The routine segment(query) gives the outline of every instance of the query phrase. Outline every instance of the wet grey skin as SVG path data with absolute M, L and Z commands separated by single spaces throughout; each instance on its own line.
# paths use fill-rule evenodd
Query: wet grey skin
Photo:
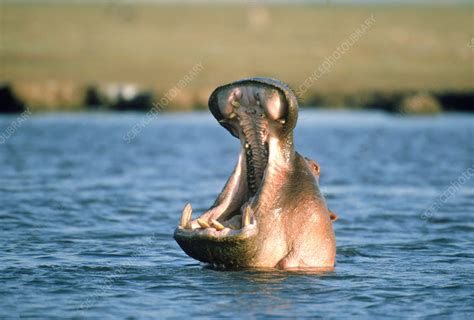
M 175 229 L 174 238 L 187 255 L 202 262 L 224 267 L 244 267 L 289 269 L 294 268 L 333 268 L 335 263 L 336 243 L 332 223 L 337 218 L 327 207 L 324 198 L 319 189 L 319 165 L 312 160 L 303 157 L 294 150 L 293 133 L 297 121 L 298 109 L 296 97 L 287 85 L 277 80 L 264 78 L 250 78 L 237 81 L 217 88 L 210 96 L 209 109 L 218 122 L 240 141 L 240 152 L 235 169 L 212 207 L 193 221 L 190 203 L 185 205 L 179 226 Z

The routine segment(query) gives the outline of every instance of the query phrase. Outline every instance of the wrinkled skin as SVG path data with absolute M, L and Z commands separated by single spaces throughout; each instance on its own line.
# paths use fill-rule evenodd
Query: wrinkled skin
M 217 88 L 209 98 L 209 108 L 214 116 L 231 134 L 239 139 L 241 150 L 235 169 L 214 204 L 197 219 L 193 220 L 191 207 L 188 203 L 183 210 L 181 221 L 174 234 L 176 241 L 189 256 L 206 263 L 227 267 L 289 268 L 332 268 L 335 263 L 336 246 L 332 223 L 337 216 L 329 211 L 318 187 L 320 168 L 316 162 L 303 157 L 294 150 L 293 133 L 297 118 L 297 103 L 293 92 L 284 84 L 277 80 L 262 78 L 243 79 Z

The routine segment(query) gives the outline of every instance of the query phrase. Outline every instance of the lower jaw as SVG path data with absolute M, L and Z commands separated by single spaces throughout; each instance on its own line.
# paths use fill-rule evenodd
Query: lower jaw
M 196 229 L 190 230 L 179 227 L 175 230 L 174 237 L 177 242 L 186 254 L 199 261 L 225 267 L 247 267 L 252 265 L 257 252 L 257 241 L 258 229 L 256 224 L 251 224 L 239 230 L 232 230 L 230 229 L 218 231 L 214 229 Z
M 263 173 L 257 176 L 252 157 L 248 143 L 242 140 L 242 152 L 244 153 L 245 171 L 245 185 L 247 196 L 242 203 L 239 204 L 239 208 L 228 212 L 221 212 L 212 219 L 206 219 L 202 216 L 195 220 L 191 220 L 191 212 L 188 217 L 182 219 L 181 225 L 175 230 L 174 237 L 177 242 L 186 254 L 193 258 L 202 262 L 229 267 L 253 267 L 257 253 L 257 244 L 258 226 L 252 209 L 250 203 L 260 187 L 263 185 Z M 268 158 L 259 160 L 263 165 L 263 172 L 267 166 Z M 268 145 L 265 144 L 266 152 L 265 156 L 268 157 Z M 183 210 L 183 217 L 185 217 L 185 213 Z M 192 211 L 189 206 L 188 210 Z
M 242 214 L 235 215 L 232 219 L 222 222 L 227 225 L 225 226 L 214 219 L 209 223 L 199 218 L 194 221 L 190 221 L 192 209 L 188 203 L 183 211 L 183 215 L 181 223 L 176 229 L 174 233 L 174 238 L 186 254 L 193 258 L 203 262 L 230 267 L 251 266 L 257 250 L 257 245 L 258 225 L 251 208 L 247 206 Z M 231 228 L 229 224 L 232 220 L 242 220 L 237 222 L 238 226 Z

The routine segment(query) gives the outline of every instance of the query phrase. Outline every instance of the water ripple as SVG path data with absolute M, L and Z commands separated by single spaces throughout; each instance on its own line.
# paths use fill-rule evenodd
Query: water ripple
M 206 317 L 227 318 L 470 318 L 473 313 L 474 226 L 472 222 L 474 178 L 457 187 L 455 195 L 440 202 L 443 193 L 473 162 L 474 121 L 472 115 L 451 114 L 434 117 L 405 118 L 388 116 L 383 113 L 302 111 L 295 134 L 295 144 L 299 152 L 318 161 L 322 168 L 321 185 L 329 207 L 340 216 L 334 225 L 338 243 L 336 270 L 276 271 L 248 269 L 222 270 L 202 265 L 186 256 L 172 238 L 182 207 L 190 200 L 195 212 L 202 212 L 211 205 L 234 166 L 238 151 L 238 143 L 206 113 L 163 115 L 151 122 L 130 145 L 123 144 L 121 136 L 143 117 L 138 114 L 59 114 L 35 115 L 0 148 L 0 179 L 0 244 L 2 248 L 0 271 L 0 318 L 112 318 L 161 318 Z M 12 118 L 0 116 L 0 127 L 8 126 Z M 431 205 L 436 207 L 426 219 L 422 215 Z

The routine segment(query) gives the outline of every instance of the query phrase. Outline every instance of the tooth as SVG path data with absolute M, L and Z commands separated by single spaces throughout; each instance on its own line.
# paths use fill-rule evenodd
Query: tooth
M 250 146 L 248 143 L 245 143 L 245 147 L 247 150 Z
M 187 203 L 183 209 L 181 218 L 180 225 L 183 228 L 188 229 L 192 229 L 191 224 L 192 212 L 192 208 L 190 204 L 191 203 Z
M 198 218 L 197 220 L 198 224 L 202 227 L 201 228 L 205 229 L 210 227 L 210 226 L 207 222 L 203 220 Z
M 250 224 L 250 221 L 252 213 L 253 210 L 248 206 L 244 209 L 244 212 L 242 216 L 242 228 Z
M 219 222 L 218 221 L 213 219 L 212 221 L 211 219 L 211 223 L 213 227 L 215 227 L 216 230 L 219 231 L 223 230 L 225 228 L 224 225 L 223 225 Z
M 240 103 L 237 101 L 233 101 L 232 100 L 231 105 L 237 108 L 241 107 L 240 106 Z
M 276 121 L 280 122 L 278 123 L 285 124 L 286 122 L 286 120 L 284 119 L 280 119 Z

